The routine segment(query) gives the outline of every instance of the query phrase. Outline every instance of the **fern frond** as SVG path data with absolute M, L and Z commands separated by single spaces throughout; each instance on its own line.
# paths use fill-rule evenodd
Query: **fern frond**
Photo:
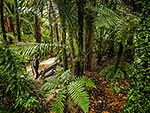
M 60 84 L 58 78 L 54 77 L 53 80 L 48 80 L 48 82 L 47 82 L 41 87 L 40 91 L 42 95 L 46 98 L 48 98 L 51 94 L 56 93 L 59 91 L 59 88 L 57 88 Z
M 52 102 L 52 106 L 51 111 L 55 113 L 55 112 L 58 113 L 63 113 L 65 107 L 63 102 L 61 100 L 57 100 Z
M 73 102 L 79 106 L 80 108 L 81 106 L 81 108 L 84 112 L 85 113 L 89 112 L 88 111 L 90 101 L 89 103 L 89 96 L 87 92 L 86 92 L 82 83 L 78 81 L 74 82 L 72 82 L 68 87 L 68 93 Z
M 96 88 L 96 86 L 94 82 L 92 81 L 93 80 L 85 76 L 83 76 L 78 78 L 77 77 L 77 81 L 78 81 L 83 84 L 86 88 Z
M 65 104 L 66 94 L 66 89 L 62 89 L 64 88 L 60 89 L 56 94 L 56 98 L 53 100 L 52 104 L 52 108 L 50 109 L 54 112 L 59 113 L 63 113 L 65 107 L 64 102 Z

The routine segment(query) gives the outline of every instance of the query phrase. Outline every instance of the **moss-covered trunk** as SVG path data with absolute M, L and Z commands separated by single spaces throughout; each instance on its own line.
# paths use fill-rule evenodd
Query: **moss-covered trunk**
M 67 58 L 66 47 L 66 19 L 63 13 L 63 9 L 61 9 L 61 4 L 59 4 L 59 11 L 60 21 L 62 34 L 62 38 L 61 43 L 63 46 L 62 51 L 62 55 L 63 59 L 62 59 L 64 70 L 67 70 L 68 68 Z M 64 1 L 64 5 L 66 2 L 67 1 Z
M 78 77 L 79 76 L 83 75 L 83 63 L 84 59 L 83 54 L 84 50 L 83 52 L 83 39 L 84 41 L 83 36 L 83 29 L 84 23 L 83 25 L 84 21 L 83 23 L 84 13 L 84 0 L 77 0 L 78 13 L 77 17 L 78 15 L 78 28 L 79 26 L 78 31 L 78 38 L 77 36 L 78 44 L 78 52 L 77 59 L 75 67 L 75 75 L 76 73 Z

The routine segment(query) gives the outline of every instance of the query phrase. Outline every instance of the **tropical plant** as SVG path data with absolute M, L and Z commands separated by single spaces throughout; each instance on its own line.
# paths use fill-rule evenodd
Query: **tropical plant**
M 83 76 L 84 77 L 75 78 L 77 77 L 73 76 L 69 70 L 67 70 L 63 74 L 59 74 L 63 72 L 57 72 L 57 75 L 53 76 L 52 76 L 51 80 L 47 79 L 48 81 L 42 86 L 41 91 L 43 95 L 44 93 L 45 98 L 49 98 L 52 94 L 54 96 L 51 103 L 50 103 L 52 106 L 51 110 L 54 112 L 61 113 L 68 111 L 74 107 L 76 105 L 77 105 L 86 113 L 88 112 L 90 102 L 89 101 L 89 96 L 85 89 L 86 88 L 96 88 L 96 87 L 92 80 L 88 78 Z
M 128 90 L 128 96 L 126 106 L 124 111 L 128 113 L 134 112 L 141 113 L 146 113 L 150 111 L 150 94 L 149 96 L 150 88 L 150 75 L 149 77 L 150 69 L 149 67 L 150 63 L 150 55 L 149 57 L 150 49 L 150 43 L 149 45 L 150 39 L 150 34 L 148 30 L 150 27 L 149 21 L 150 17 L 148 14 L 150 10 L 150 1 L 146 0 L 141 2 L 142 6 L 141 4 L 142 9 L 139 26 L 137 34 L 134 38 L 134 42 L 133 40 L 134 46 L 134 52 L 135 50 L 134 61 L 132 68 L 131 66 L 132 73 L 129 77 L 131 81 L 130 86 Z
M 26 71 L 24 60 L 20 55 L 15 52 L 17 51 L 14 50 L 9 46 L 5 44 L 0 44 L 0 69 L 1 67 L 0 74 L 0 88 L 1 98 L 0 98 L 2 103 L 0 105 L 2 110 L 6 112 L 13 112 L 17 113 L 18 112 L 31 111 L 35 112 L 36 111 L 41 107 L 40 102 L 38 98 L 38 94 L 37 96 L 36 93 L 35 89 L 36 89 L 34 82 L 31 79 Z

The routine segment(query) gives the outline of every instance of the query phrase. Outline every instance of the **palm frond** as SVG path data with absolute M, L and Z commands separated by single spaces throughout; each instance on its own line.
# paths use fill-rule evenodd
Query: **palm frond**
M 34 55 L 32 54 L 37 53 L 42 56 L 43 56 L 47 55 L 51 53 L 51 47 L 58 47 L 56 48 L 61 47 L 62 49 L 63 45 L 55 44 L 41 43 L 29 44 L 31 43 L 21 43 L 23 42 L 17 44 L 19 47 L 20 45 L 21 51 L 20 53 L 23 55 Z
M 112 10 L 108 8 L 103 5 L 98 6 L 100 7 L 97 6 L 93 7 L 94 6 L 87 5 L 86 7 L 92 10 L 93 11 L 98 13 L 96 18 L 95 19 L 95 25 L 99 27 L 100 27 L 104 26 L 109 28 L 109 27 L 119 24 L 120 24 L 124 21 L 118 16 L 120 15 L 118 15 Z

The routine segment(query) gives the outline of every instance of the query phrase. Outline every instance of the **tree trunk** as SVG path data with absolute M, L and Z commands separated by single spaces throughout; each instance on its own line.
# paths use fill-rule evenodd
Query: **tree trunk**
M 7 33 L 9 32 L 13 32 L 14 37 L 16 35 L 15 32 L 15 28 L 14 30 L 15 27 L 14 26 L 12 17 L 8 17 L 10 18 L 4 18 L 5 28 L 5 29 Z M 8 40 L 9 44 L 13 44 L 13 40 L 11 36 L 6 37 L 8 38 Z
M 5 42 L 7 42 L 6 33 L 5 27 L 4 24 L 4 15 L 3 6 L 4 8 L 3 0 L 0 0 L 0 4 L 1 10 L 0 9 L 1 21 L 1 25 L 3 38 Z
M 86 23 L 86 38 L 85 42 L 86 40 L 85 44 L 86 48 L 85 46 L 85 53 L 86 51 L 85 55 L 86 53 L 85 59 L 86 57 L 85 70 L 90 70 L 92 65 L 92 49 L 94 37 L 93 21 L 93 18 L 91 18 L 87 20 Z
M 63 50 L 62 48 L 63 60 L 62 58 L 63 62 L 62 60 L 64 69 L 65 70 L 69 69 L 68 68 L 67 58 L 66 47 L 66 20 L 64 19 L 66 19 L 64 15 L 63 14 L 63 9 L 61 9 L 61 4 L 59 4 L 59 12 L 61 25 L 62 35 L 62 40 Z M 67 1 L 64 1 L 64 5 L 66 2 Z
M 18 42 L 21 42 L 21 38 L 20 27 L 19 17 L 18 6 L 17 0 L 14 0 L 14 6 L 15 10 L 16 24 L 17 32 Z
M 68 68 L 67 59 L 66 46 L 66 31 L 65 24 L 65 20 L 66 19 L 62 18 L 62 45 L 64 45 L 63 50 L 62 48 L 63 58 L 63 64 L 64 70 L 67 70 Z
M 57 40 L 57 43 L 59 43 L 59 35 L 58 28 L 58 24 L 56 22 L 54 26 L 55 30 L 55 36 Z
M 75 73 L 73 74 L 76 74 L 78 76 L 82 76 L 83 74 L 83 61 L 84 61 L 83 57 L 84 59 L 83 54 L 83 25 L 84 21 L 83 23 L 84 13 L 84 0 L 77 0 L 78 14 L 78 27 L 79 25 L 78 32 L 78 38 L 77 36 L 78 40 L 77 38 L 78 42 L 78 51 L 77 60 L 75 66 Z
M 48 12 L 49 22 L 49 28 L 50 32 L 49 35 L 50 39 L 50 43 L 53 44 L 53 29 L 52 20 L 52 16 L 51 16 L 53 12 L 52 1 L 50 0 L 48 2 L 48 10 L 49 14 Z M 51 46 L 51 53 L 53 53 L 53 46 Z
M 72 59 L 73 62 L 73 59 L 75 59 L 75 51 L 74 44 L 74 40 L 73 36 L 72 31 L 73 30 L 69 29 L 69 42 L 71 50 L 72 56 L 71 55 Z
M 59 44 L 59 35 L 58 28 L 58 24 L 56 22 L 54 26 L 55 32 L 55 36 L 57 41 L 55 41 Z M 57 54 L 58 54 L 60 50 L 59 46 L 58 46 L 57 50 Z
M 115 33 L 117 32 L 114 28 L 110 31 L 109 35 L 110 33 L 110 36 L 108 42 L 109 40 L 108 44 L 109 42 L 109 47 L 108 56 L 110 59 L 114 57 L 114 51 L 115 53 L 114 46 L 114 41 Z
M 117 60 L 115 64 L 114 71 L 114 73 L 116 73 L 120 63 L 123 53 L 123 46 L 122 42 L 120 42 L 118 55 L 117 56 Z
M 35 14 L 35 22 L 34 29 L 35 35 L 36 43 L 40 43 L 41 41 L 41 36 L 40 31 L 41 31 L 39 19 L 37 14 Z

